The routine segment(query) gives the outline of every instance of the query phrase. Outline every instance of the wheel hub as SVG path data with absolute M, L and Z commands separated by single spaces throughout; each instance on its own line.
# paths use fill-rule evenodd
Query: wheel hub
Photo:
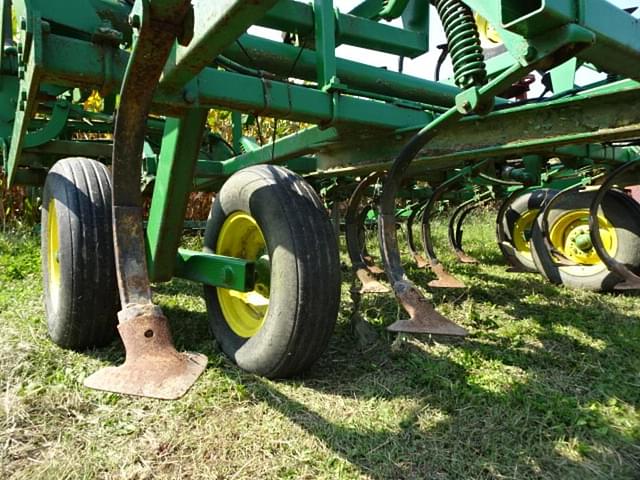
M 591 241 L 589 225 L 589 212 L 585 208 L 566 212 L 556 219 L 550 229 L 549 237 L 553 246 L 576 264 L 587 266 L 598 265 L 602 263 Z M 610 255 L 615 255 L 617 248 L 617 237 L 615 229 L 604 216 L 598 216 L 602 241 L 605 248 Z
M 249 338 L 258 333 L 264 324 L 269 304 L 270 284 L 270 261 L 267 251 L 267 246 L 262 232 L 255 219 L 245 212 L 237 211 L 227 217 L 219 233 L 216 248 L 216 252 L 222 255 L 245 259 L 255 262 L 256 279 L 254 289 L 248 292 L 242 292 L 221 288 L 216 289 L 221 310 L 230 329 L 240 337 Z

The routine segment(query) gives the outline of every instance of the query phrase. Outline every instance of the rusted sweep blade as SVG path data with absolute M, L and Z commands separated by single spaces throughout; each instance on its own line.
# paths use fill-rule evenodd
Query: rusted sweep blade
M 378 281 L 373 277 L 368 269 L 360 267 L 362 268 L 357 268 L 355 273 L 357 277 L 361 282 L 362 286 L 359 293 L 363 294 L 370 293 L 387 293 L 391 290 L 389 288 Z
M 368 265 L 368 268 L 369 272 L 375 275 L 380 275 L 384 273 L 384 269 L 374 264 L 372 265 Z
M 477 264 L 481 263 L 478 260 L 464 252 L 456 252 L 457 257 L 460 263 L 467 264 Z
M 435 273 L 438 278 L 429 282 L 427 286 L 438 288 L 464 288 L 465 284 L 447 272 L 442 265 L 438 262 L 434 262 L 430 265 L 430 269 Z
M 394 284 L 394 290 L 397 297 L 402 306 L 409 314 L 411 318 L 408 320 L 401 320 L 397 321 L 388 327 L 388 331 L 412 333 L 420 333 L 436 335 L 459 336 L 463 337 L 469 335 L 466 330 L 437 312 L 429 301 L 423 297 L 414 285 L 407 281 L 399 281 Z
M 424 257 L 417 253 L 414 253 L 413 256 L 418 268 L 425 268 L 429 266 L 429 264 Z
M 376 275 L 383 274 L 384 270 L 376 265 L 375 264 L 375 259 L 368 255 L 366 255 L 362 257 L 362 258 L 366 265 L 369 272 Z
M 125 346 L 126 356 L 124 364 L 118 367 L 105 367 L 84 380 L 84 385 L 90 388 L 125 394 L 170 400 L 179 398 L 184 395 L 206 367 L 207 357 L 203 354 L 186 352 L 180 354 L 174 348 L 167 320 L 158 307 L 151 305 L 130 307 L 120 312 L 118 330 Z

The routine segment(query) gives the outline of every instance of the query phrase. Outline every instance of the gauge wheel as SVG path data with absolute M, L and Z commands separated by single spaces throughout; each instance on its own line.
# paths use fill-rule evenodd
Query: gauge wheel
M 57 162 L 48 172 L 43 191 L 43 203 L 41 215 L 41 251 L 46 321 L 50 337 L 58 346 L 79 351 L 108 344 L 115 337 L 119 304 L 117 290 L 113 245 L 111 211 L 111 184 L 109 171 L 103 164 L 87 158 L 67 158 Z
M 204 286 L 204 292 L 211 330 L 224 353 L 244 370 L 271 378 L 292 376 L 307 370 L 325 350 L 335 325 L 340 301 L 340 275 L 338 249 L 334 231 L 328 215 L 314 190 L 299 176 L 282 167 L 261 165 L 241 170 L 227 180 L 214 200 L 205 233 L 204 251 L 254 261 L 255 277 L 254 288 L 247 292 Z
M 549 243 L 564 259 L 555 258 L 543 240 L 541 218 L 539 217 L 533 227 L 530 243 L 534 261 L 540 272 L 551 282 L 573 288 L 597 291 L 610 291 L 623 280 L 614 273 L 609 271 L 597 254 L 591 242 L 589 224 L 589 212 L 590 206 L 597 192 L 593 190 L 571 192 L 561 197 L 552 205 L 548 215 Z M 637 272 L 640 266 L 640 206 L 623 192 L 612 190 L 605 195 L 598 218 L 601 239 L 608 254 L 632 270 Z
M 497 222 L 497 235 L 498 245 L 506 261 L 518 271 L 534 273 L 538 271 L 532 257 L 529 241 L 534 223 L 539 213 L 549 200 L 557 194 L 557 190 L 545 189 L 539 189 L 524 193 L 511 200 L 507 199 L 508 205 L 504 205 L 500 210 Z

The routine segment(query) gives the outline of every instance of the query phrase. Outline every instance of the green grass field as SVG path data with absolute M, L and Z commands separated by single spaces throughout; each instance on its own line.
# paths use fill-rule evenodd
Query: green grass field
M 493 217 L 486 212 L 473 218 L 466 230 L 466 250 L 483 261 L 481 266 L 458 265 L 445 253 L 442 224 L 437 230 L 445 265 L 467 283 L 467 289 L 432 293 L 439 310 L 472 332 L 464 342 L 440 343 L 417 337 L 395 337 L 384 327 L 403 315 L 391 295 L 364 296 L 360 309 L 375 338 L 365 341 L 351 329 L 350 273 L 344 268 L 343 300 L 336 332 L 327 352 L 303 379 L 270 381 L 241 372 L 218 352 L 208 332 L 200 286 L 181 281 L 155 286 L 156 298 L 171 321 L 177 347 L 207 353 L 210 366 L 185 398 L 174 402 L 125 397 L 84 389 L 82 379 L 102 366 L 121 362 L 123 354 L 118 343 L 107 349 L 82 353 L 63 351 L 48 341 L 43 311 L 38 237 L 24 233 L 0 234 L 0 382 L 2 401 L 0 444 L 0 478 L 49 479 L 75 478 L 134 479 L 168 478 L 225 479 L 285 478 L 290 479 L 342 478 L 405 479 L 638 479 L 640 472 L 640 298 L 631 294 L 602 295 L 563 289 L 548 284 L 538 275 L 508 273 L 493 239 Z M 411 277 L 422 286 L 430 279 L 430 274 L 409 267 Z

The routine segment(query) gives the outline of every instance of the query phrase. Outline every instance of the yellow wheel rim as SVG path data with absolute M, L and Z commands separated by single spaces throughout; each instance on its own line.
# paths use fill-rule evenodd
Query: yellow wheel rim
M 557 218 L 550 227 L 549 233 L 551 244 L 566 257 L 579 265 L 588 266 L 598 265 L 602 263 L 591 243 L 589 235 L 589 209 L 580 209 L 567 212 Z M 598 219 L 602 243 L 609 255 L 614 256 L 617 250 L 618 241 L 615 227 L 604 217 L 599 214 Z
M 49 203 L 48 207 L 47 234 L 47 245 L 48 249 L 47 253 L 48 273 L 48 289 L 53 309 L 57 310 L 59 301 L 61 282 L 61 274 L 59 252 L 59 237 L 57 215 L 54 198 Z
M 242 292 L 221 288 L 217 289 L 218 300 L 224 317 L 231 330 L 237 335 L 244 338 L 251 337 L 258 333 L 264 324 L 268 309 L 269 301 L 269 263 L 266 243 L 262 232 L 255 220 L 248 214 L 239 211 L 231 214 L 224 222 L 219 234 L 216 246 L 216 253 L 223 255 L 240 258 L 256 262 L 256 281 L 254 290 L 247 292 Z
M 532 227 L 535 220 L 539 212 L 539 208 L 526 211 L 521 217 L 519 217 L 515 223 L 513 231 L 513 243 L 517 252 L 530 259 L 532 258 L 531 253 L 529 240 Z

